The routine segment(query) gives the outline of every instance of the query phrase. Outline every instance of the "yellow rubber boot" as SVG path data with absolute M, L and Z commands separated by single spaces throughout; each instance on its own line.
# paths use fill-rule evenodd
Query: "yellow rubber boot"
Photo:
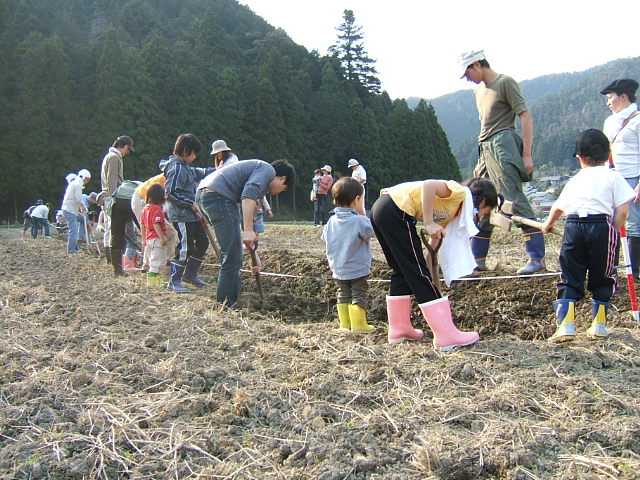
M 349 304 L 337 304 L 338 316 L 340 324 L 339 330 L 348 331 L 351 329 L 351 323 L 349 311 Z
M 367 324 L 367 315 L 366 310 L 362 307 L 358 305 L 353 304 L 349 304 L 348 307 L 349 316 L 351 321 L 351 329 L 353 332 L 366 333 L 370 333 L 376 330 L 375 327 Z
M 575 317 L 575 300 L 571 299 L 560 299 L 553 302 L 554 309 L 556 314 L 557 322 L 557 327 L 556 332 L 547 340 L 551 343 L 560 343 L 572 341 L 576 338 Z
M 150 272 L 149 271 L 146 275 L 146 283 L 148 287 L 153 287 L 157 286 L 157 278 L 160 278 L 157 274 Z
M 607 310 L 609 306 L 609 302 L 601 302 L 596 300 L 592 300 L 593 321 L 590 327 L 587 331 L 588 338 L 595 340 L 600 340 L 608 337 L 607 322 Z

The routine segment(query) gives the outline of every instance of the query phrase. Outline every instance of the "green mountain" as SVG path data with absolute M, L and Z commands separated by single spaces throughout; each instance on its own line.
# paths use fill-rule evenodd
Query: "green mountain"
M 599 92 L 615 78 L 629 78 L 640 79 L 640 57 L 616 60 L 581 72 L 548 75 L 519 82 L 534 120 L 534 163 L 539 174 L 565 171 L 577 168 L 573 154 L 577 133 L 588 128 L 602 128 L 604 120 L 610 113 L 606 106 L 606 99 Z M 439 121 L 446 133 L 463 176 L 470 176 L 477 159 L 477 137 L 480 127 L 472 91 L 467 90 L 456 92 L 430 100 Z M 411 98 L 406 101 L 410 106 L 416 104 L 419 99 Z
M 392 101 L 384 90 L 380 93 L 348 79 L 337 58 L 309 51 L 293 42 L 282 29 L 276 29 L 235 0 L 3 0 L 0 4 L 0 122 L 0 219 L 18 219 L 22 211 L 40 197 L 58 207 L 66 185 L 65 174 L 87 167 L 94 176 L 86 191 L 99 190 L 100 161 L 115 138 L 123 133 L 133 137 L 137 153 L 125 159 L 125 178 L 144 180 L 157 173 L 158 160 L 170 154 L 177 135 L 189 131 L 204 143 L 197 164 L 211 165 L 208 145 L 215 139 L 223 137 L 241 158 L 288 159 L 296 168 L 299 178 L 294 188 L 278 197 L 275 213 L 280 217 L 308 218 L 312 171 L 327 163 L 337 172 L 348 174 L 347 160 L 355 156 L 367 169 L 371 201 L 380 187 L 403 181 L 431 177 L 460 178 L 458 167 L 432 106 L 423 101 L 410 110 L 404 100 Z

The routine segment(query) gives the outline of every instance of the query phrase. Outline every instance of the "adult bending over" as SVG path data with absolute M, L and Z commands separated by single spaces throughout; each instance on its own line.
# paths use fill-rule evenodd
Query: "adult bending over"
M 435 287 L 427 266 L 416 227 L 417 221 L 422 220 L 432 244 L 444 240 L 447 231 L 451 231 L 452 240 L 459 238 L 458 232 L 459 226 L 466 232 L 453 255 L 455 264 L 467 256 L 473 261 L 470 250 L 469 237 L 478 230 L 473 226 L 474 216 L 476 220 L 485 216 L 498 204 L 498 195 L 494 186 L 488 179 L 472 179 L 466 187 L 454 181 L 431 180 L 403 183 L 383 190 L 371 209 L 371 221 L 387 262 L 393 271 L 387 301 L 389 328 L 388 343 L 399 343 L 405 340 L 420 340 L 424 332 L 413 328 L 411 321 L 411 293 L 415 296 L 422 312 L 434 335 L 434 346 L 443 351 L 449 351 L 456 347 L 474 344 L 480 338 L 477 332 L 460 332 L 453 323 L 448 297 L 442 297 Z M 456 230 L 445 230 L 450 224 Z
M 261 160 L 254 159 L 236 162 L 214 172 L 203 179 L 199 186 L 197 197 L 197 203 L 214 229 L 221 251 L 221 266 L 218 279 L 216 298 L 218 302 L 224 303 L 231 308 L 236 308 L 242 285 L 240 274 L 243 260 L 242 251 L 242 242 L 250 249 L 255 248 L 256 235 L 253 224 L 254 213 L 258 201 L 266 194 L 276 195 L 284 191 L 292 185 L 295 177 L 295 168 L 284 160 L 277 160 L 270 164 Z M 242 206 L 242 220 L 238 206 L 239 202 Z M 241 221 L 244 228 L 242 233 L 240 228 Z

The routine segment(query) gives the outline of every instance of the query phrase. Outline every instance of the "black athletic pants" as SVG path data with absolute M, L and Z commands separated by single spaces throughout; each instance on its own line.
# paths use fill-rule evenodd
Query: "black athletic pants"
M 416 219 L 399 209 L 389 195 L 382 194 L 374 204 L 371 210 L 371 219 L 374 231 L 389 265 L 393 270 L 389 292 L 393 296 L 413 294 L 419 304 L 434 300 L 438 298 L 432 279 L 425 260 L 421 242 L 416 227 Z
M 587 289 L 592 293 L 593 299 L 603 302 L 609 302 L 614 290 L 616 281 L 613 275 L 615 263 L 615 255 L 618 242 L 618 236 L 615 228 L 611 222 L 611 217 L 605 214 L 582 217 L 569 214 L 565 228 L 560 255 L 560 264 L 562 272 L 561 279 L 557 286 L 558 288 L 557 298 L 580 300 L 584 297 L 584 283 L 588 273 Z

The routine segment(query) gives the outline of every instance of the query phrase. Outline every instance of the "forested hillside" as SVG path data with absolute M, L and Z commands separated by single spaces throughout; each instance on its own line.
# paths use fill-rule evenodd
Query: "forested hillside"
M 539 173 L 559 172 L 577 168 L 573 155 L 575 138 L 579 132 L 587 128 L 602 128 L 603 121 L 610 113 L 606 106 L 606 99 L 599 92 L 615 78 L 629 78 L 640 79 L 640 57 L 618 60 L 580 72 L 549 75 L 519 82 L 533 116 L 534 124 L 534 162 Z M 477 160 L 477 137 L 480 127 L 472 90 L 465 90 L 452 93 L 429 101 L 434 108 L 439 122 L 445 131 L 464 176 L 470 175 Z M 415 105 L 418 99 L 409 98 L 408 105 Z
M 137 152 L 125 159 L 125 178 L 145 179 L 157 173 L 157 161 L 171 152 L 176 136 L 187 131 L 195 134 L 205 146 L 196 164 L 211 165 L 208 146 L 215 138 L 224 138 L 241 158 L 287 159 L 294 164 L 300 177 L 293 192 L 285 192 L 278 201 L 279 215 L 302 216 L 309 210 L 308 192 L 313 169 L 327 163 L 347 174 L 346 160 L 355 156 L 368 169 L 370 193 L 398 181 L 429 177 L 461 178 L 458 168 L 432 106 L 423 101 L 412 111 L 403 99 L 392 101 L 385 92 L 349 78 L 337 57 L 309 51 L 233 0 L 4 0 L 0 2 L 0 156 L 3 174 L 0 178 L 0 216 L 12 220 L 39 197 L 59 206 L 67 173 L 87 167 L 94 176 L 86 190 L 99 190 L 99 166 L 105 151 L 119 134 L 133 137 Z

